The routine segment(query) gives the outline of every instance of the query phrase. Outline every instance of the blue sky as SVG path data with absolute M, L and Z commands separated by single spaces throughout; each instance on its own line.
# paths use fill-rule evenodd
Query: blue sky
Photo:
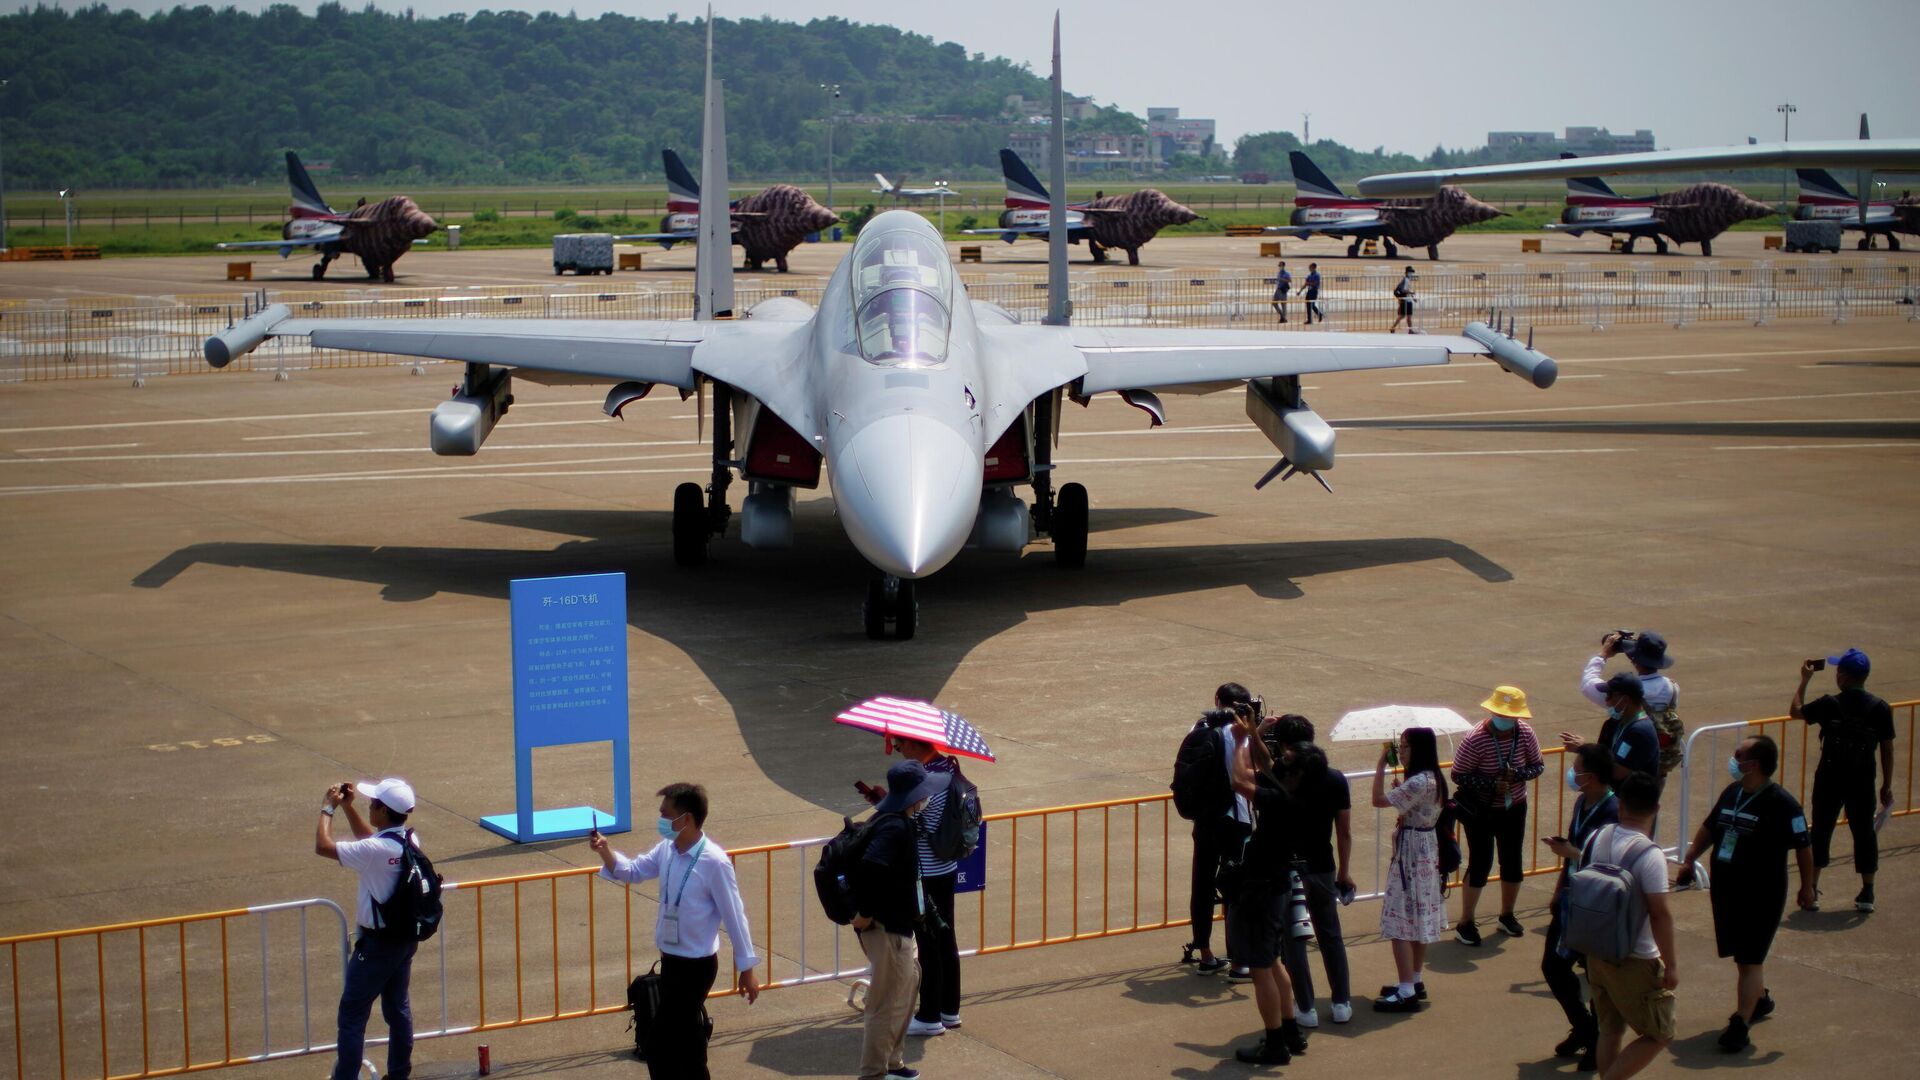
M 1216 118 L 1223 142 L 1250 131 L 1300 130 L 1302 111 L 1312 113 L 1312 133 L 1354 145 L 1426 153 L 1436 145 L 1481 146 L 1489 130 L 1558 130 L 1572 123 L 1654 130 L 1662 146 L 1714 145 L 1780 137 L 1778 105 L 1791 100 L 1796 138 L 1851 138 L 1862 110 L 1871 113 L 1875 135 L 1920 137 L 1920 65 L 1913 60 L 1914 12 L 1911 0 L 1835 0 L 1812 6 L 1793 0 L 1609 0 L 1603 4 L 1534 0 L 1367 0 L 1354 4 L 1278 2 L 1274 0 L 1183 0 L 1178 4 L 1115 0 L 1069 0 L 1063 4 L 1066 86 L 1144 116 L 1147 106 L 1175 105 L 1186 115 Z M 1051 7 L 1020 0 L 914 3 L 897 0 L 740 0 L 716 6 L 721 18 L 771 17 L 801 22 L 826 15 L 892 25 L 1047 70 Z M 380 8 L 436 15 L 488 8 L 699 17 L 706 6 L 662 0 L 586 0 L 568 4 L 475 3 L 470 0 L 375 0 Z M 170 0 L 123 0 L 119 5 L 149 11 L 175 6 Z M 240 9 L 260 9 L 263 0 L 239 0 Z

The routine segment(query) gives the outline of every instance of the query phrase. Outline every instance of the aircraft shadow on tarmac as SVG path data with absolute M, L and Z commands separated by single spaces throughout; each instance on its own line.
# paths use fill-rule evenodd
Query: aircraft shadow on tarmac
M 1274 601 L 1304 596 L 1299 580 L 1316 575 L 1449 559 L 1487 583 L 1510 582 L 1512 573 L 1470 548 L 1450 540 L 1426 537 L 1094 549 L 1084 570 L 1059 570 L 1046 546 L 1036 546 L 1020 557 L 966 551 L 921 588 L 922 630 L 910 643 L 872 642 L 862 632 L 858 609 L 871 569 L 845 539 L 827 500 L 801 504 L 795 520 L 795 549 L 754 553 L 730 538 L 715 541 L 707 565 L 689 570 L 673 565 L 666 512 L 574 509 L 498 511 L 474 516 L 475 521 L 578 538 L 547 549 L 369 546 L 244 542 L 202 542 L 171 553 L 132 579 L 136 588 L 164 588 L 195 566 L 224 566 L 376 584 L 388 602 L 412 602 L 447 593 L 506 600 L 511 578 L 624 571 L 629 575 L 629 625 L 686 653 L 721 693 L 736 715 L 747 748 L 769 779 L 808 802 L 844 813 L 864 805 L 852 791 L 846 741 L 822 738 L 833 713 L 856 700 L 880 693 L 936 700 L 960 663 L 977 647 L 1036 612 L 1118 605 L 1131 601 L 1237 587 Z M 1094 510 L 1089 527 L 1098 532 L 1207 518 L 1206 514 L 1171 508 Z M 645 686 L 647 671 L 636 666 L 633 685 Z
M 1334 421 L 1334 427 L 1416 431 L 1472 431 L 1553 434 L 1664 436 L 1725 438 L 1848 439 L 1920 439 L 1920 422 L 1896 420 L 1830 421 L 1813 420 L 1738 422 L 1708 421 L 1434 420 L 1364 420 Z

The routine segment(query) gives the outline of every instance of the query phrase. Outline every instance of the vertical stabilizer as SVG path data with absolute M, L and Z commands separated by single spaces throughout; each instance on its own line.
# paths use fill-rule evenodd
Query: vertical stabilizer
M 1571 205 L 1604 200 L 1616 200 L 1620 198 L 1614 190 L 1599 177 L 1568 178 L 1567 184 L 1568 192 L 1567 202 Z M 1563 160 L 1576 157 L 1574 153 L 1564 152 L 1560 155 Z
M 878 185 L 880 193 L 885 194 L 895 194 L 895 187 L 883 174 L 875 173 L 873 175 Z
M 1298 195 L 1313 199 L 1350 201 L 1333 181 L 1302 151 L 1294 150 L 1289 152 L 1289 160 Z
M 331 217 L 336 214 L 322 197 L 296 153 L 289 151 L 285 154 L 291 195 L 290 215 L 293 219 Z
M 1866 140 L 1870 138 L 1869 130 L 1868 115 L 1864 112 L 1860 115 L 1859 128 L 1859 139 Z
M 664 150 L 662 155 L 668 193 L 667 207 L 670 212 L 696 213 L 699 208 L 700 186 L 677 153 L 670 148 Z
M 1849 191 L 1826 169 L 1796 169 L 1799 186 L 1799 202 L 1803 204 L 1824 205 L 1851 204 L 1855 202 L 1855 195 Z
M 1047 190 L 1017 153 L 1009 148 L 1002 148 L 1000 155 L 1007 191 L 1005 205 L 1010 208 L 1042 209 L 1050 205 L 1050 197 Z
M 1069 292 L 1068 257 L 1069 234 L 1065 187 L 1065 136 L 1061 66 L 1060 13 L 1056 10 L 1053 31 L 1052 64 L 1052 110 L 1050 152 L 1051 195 L 1049 205 L 1048 311 L 1045 321 L 1048 325 L 1064 326 L 1071 322 L 1071 303 Z
M 734 302 L 732 271 L 732 231 L 726 158 L 723 84 L 713 76 L 713 20 L 710 7 L 708 12 L 705 81 L 705 110 L 701 148 L 700 211 L 695 288 L 695 318 L 701 321 L 732 317 Z

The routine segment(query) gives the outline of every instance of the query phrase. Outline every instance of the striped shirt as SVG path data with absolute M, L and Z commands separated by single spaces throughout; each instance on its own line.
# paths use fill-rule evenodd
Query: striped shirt
M 957 873 L 957 862 L 937 858 L 931 848 L 931 841 L 937 831 L 949 801 L 951 789 L 930 796 L 926 806 L 915 820 L 916 847 L 921 878 L 953 875 Z M 953 756 L 937 755 L 925 765 L 928 773 L 955 773 L 958 767 Z
M 1456 786 L 1469 793 L 1477 805 L 1493 805 L 1502 801 L 1495 793 L 1494 784 L 1504 770 L 1510 770 L 1516 785 L 1509 792 L 1504 805 L 1517 805 L 1526 799 L 1525 783 L 1544 772 L 1544 762 L 1533 730 L 1525 721 L 1515 720 L 1515 732 L 1505 737 L 1494 731 L 1490 721 L 1485 721 L 1461 741 L 1450 772 Z

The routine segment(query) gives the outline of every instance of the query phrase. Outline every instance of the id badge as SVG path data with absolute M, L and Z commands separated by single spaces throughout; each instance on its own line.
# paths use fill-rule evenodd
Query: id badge
M 1734 829 L 1729 829 L 1723 834 L 1716 853 L 1716 861 L 1723 863 L 1730 863 L 1733 858 L 1738 837 L 1738 833 Z
M 680 941 L 680 920 L 677 912 L 670 912 L 662 914 L 659 934 L 659 942 L 664 945 L 678 945 Z

